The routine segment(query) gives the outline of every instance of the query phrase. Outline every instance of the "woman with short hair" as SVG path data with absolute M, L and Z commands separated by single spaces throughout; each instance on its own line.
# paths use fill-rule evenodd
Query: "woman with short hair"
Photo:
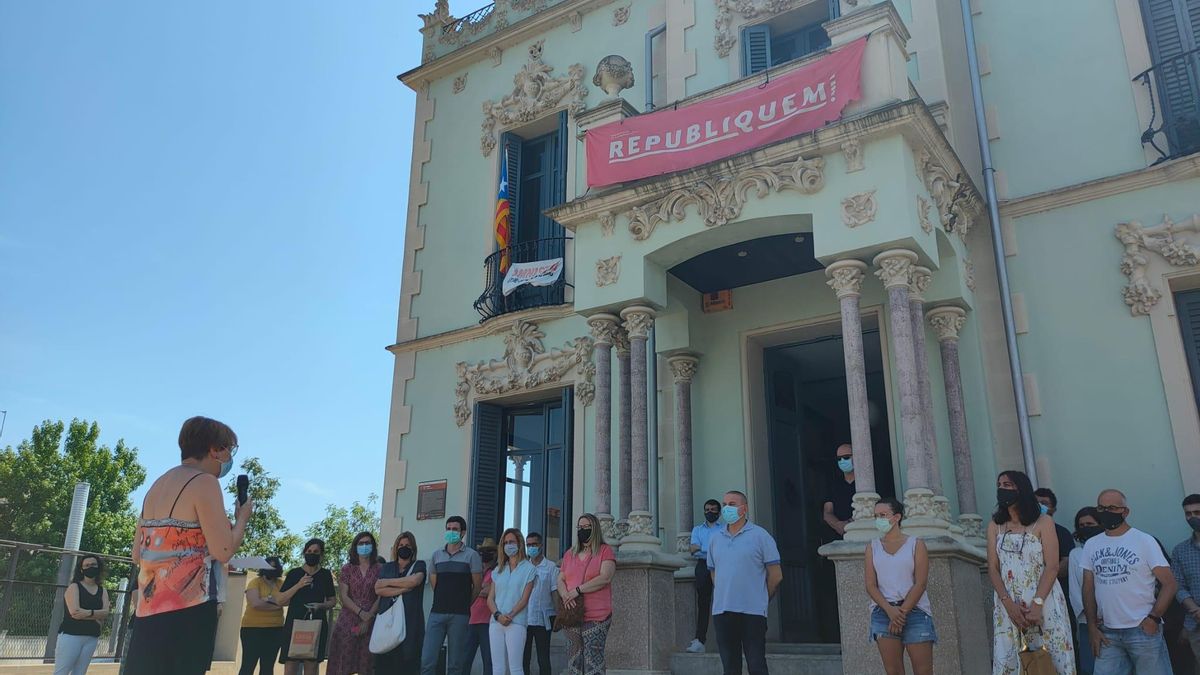
M 54 675 L 82 675 L 87 672 L 96 648 L 102 628 L 109 615 L 110 607 L 108 595 L 102 584 L 105 577 L 105 567 L 102 559 L 93 553 L 79 557 L 71 583 L 64 592 L 65 614 L 60 626 L 56 642 Z
M 615 573 L 615 555 L 611 547 L 605 544 L 599 521 L 595 515 L 587 513 L 578 519 L 576 543 L 563 557 L 558 584 L 559 596 L 565 608 L 572 609 L 579 603 L 583 603 L 583 623 L 578 626 L 564 627 L 568 643 L 567 675 L 592 675 L 605 672 L 605 646 L 612 619 L 612 600 L 611 581 Z

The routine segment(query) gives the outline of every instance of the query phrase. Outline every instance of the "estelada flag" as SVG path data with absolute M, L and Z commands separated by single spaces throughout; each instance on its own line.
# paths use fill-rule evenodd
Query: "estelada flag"
M 508 197 L 508 186 L 507 157 L 503 157 L 501 163 L 501 172 L 494 221 L 495 239 L 499 248 L 502 252 L 499 270 L 502 274 L 507 271 L 510 262 L 508 251 L 510 235 L 510 205 Z

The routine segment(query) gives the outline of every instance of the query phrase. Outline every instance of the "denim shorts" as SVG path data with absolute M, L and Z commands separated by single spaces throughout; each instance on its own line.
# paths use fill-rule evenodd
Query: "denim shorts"
M 902 644 L 934 643 L 938 641 L 932 617 L 921 609 L 914 608 L 909 614 L 901 636 L 893 634 L 889 631 L 890 621 L 886 612 L 878 607 L 872 608 L 870 632 L 869 636 L 872 641 L 882 638 L 902 640 Z

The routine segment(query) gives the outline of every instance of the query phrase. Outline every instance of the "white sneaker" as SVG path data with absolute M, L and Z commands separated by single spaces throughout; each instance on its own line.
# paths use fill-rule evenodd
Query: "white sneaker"
M 704 653 L 706 649 L 704 644 L 697 639 L 693 639 L 686 649 L 686 652 L 691 653 Z

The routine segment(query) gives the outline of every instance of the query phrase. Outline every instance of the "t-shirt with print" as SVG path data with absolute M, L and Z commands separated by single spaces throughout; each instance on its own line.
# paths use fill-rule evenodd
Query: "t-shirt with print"
M 1168 567 L 1168 563 L 1158 543 L 1151 535 L 1134 528 L 1119 536 L 1097 535 L 1088 540 L 1084 548 L 1083 569 L 1093 572 L 1097 606 L 1105 627 L 1112 629 L 1126 629 L 1136 627 L 1150 614 L 1155 603 L 1156 579 L 1152 570 L 1157 567 Z
M 430 561 L 431 573 L 436 576 L 431 613 L 469 615 L 472 602 L 473 580 L 472 574 L 482 574 L 482 561 L 478 553 L 470 547 L 463 546 L 452 554 L 444 547 L 435 551 Z

